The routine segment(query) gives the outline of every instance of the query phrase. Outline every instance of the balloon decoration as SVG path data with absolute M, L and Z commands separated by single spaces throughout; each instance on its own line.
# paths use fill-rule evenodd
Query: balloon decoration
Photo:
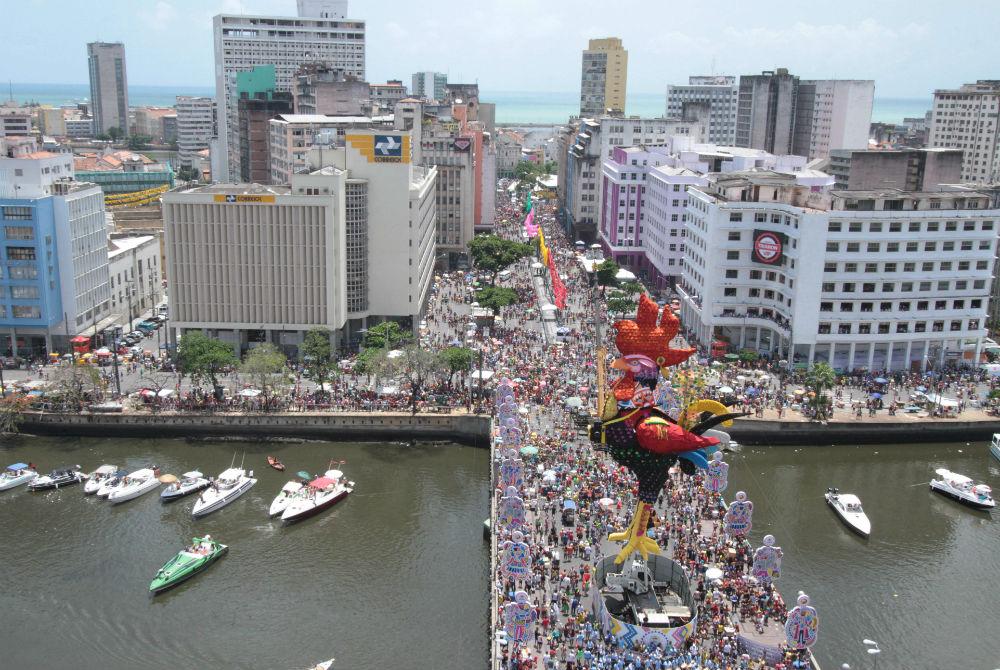
M 745 492 L 739 491 L 736 495 L 736 499 L 730 504 L 724 518 L 725 528 L 726 532 L 731 536 L 738 537 L 745 537 L 751 529 L 752 525 L 752 521 L 753 503 L 747 497 Z
M 523 541 L 523 534 L 519 531 L 514 531 L 509 539 L 502 544 L 500 567 L 501 571 L 506 577 L 514 579 L 524 578 L 530 574 L 531 558 L 529 545 Z
M 785 636 L 789 647 L 800 650 L 812 647 L 818 639 L 818 629 L 819 623 L 816 609 L 810 606 L 810 597 L 800 591 L 797 600 L 797 606 L 789 611 L 785 625 Z
M 527 214 L 524 221 L 524 230 L 525 234 L 529 239 L 539 235 L 540 228 L 534 222 L 534 210 L 532 209 Z
M 719 438 L 701 436 L 702 432 L 735 416 L 716 402 L 707 411 L 715 417 L 691 426 L 682 425 L 657 406 L 655 391 L 661 374 L 690 357 L 695 349 L 675 349 L 669 345 L 679 331 L 680 322 L 668 307 L 660 316 L 658 305 L 645 295 L 640 295 L 636 319 L 617 321 L 616 345 L 621 355 L 611 367 L 623 371 L 623 376 L 614 383 L 606 405 L 601 410 L 601 419 L 591 427 L 591 439 L 617 463 L 631 471 L 639 482 L 639 502 L 626 532 L 609 535 L 611 541 L 624 541 L 625 545 L 615 559 L 618 564 L 636 550 L 646 559 L 649 553 L 659 553 L 659 548 L 654 540 L 646 536 L 654 504 L 668 476 L 669 469 L 681 459 L 682 469 L 689 474 L 708 465 L 706 449 L 719 443 Z
M 767 534 L 763 539 L 763 546 L 757 548 L 754 554 L 752 569 L 752 575 L 763 585 L 771 584 L 780 577 L 780 570 L 783 553 L 780 547 L 773 546 L 776 540 L 773 535 Z
M 537 612 L 528 599 L 528 594 L 522 590 L 517 590 L 514 595 L 514 601 L 504 605 L 504 629 L 509 637 L 516 642 L 520 643 L 532 640 L 534 636 L 534 623 L 537 618 Z
M 708 464 L 706 475 L 706 487 L 711 493 L 719 494 L 726 490 L 728 483 L 728 475 L 729 465 L 722 460 L 723 456 L 721 451 L 716 451 L 713 455 L 713 460 Z
M 517 489 L 511 486 L 505 490 L 505 494 L 500 500 L 498 508 L 498 520 L 503 527 L 509 529 L 514 529 L 526 526 L 526 520 L 524 503 L 522 498 L 518 494 Z

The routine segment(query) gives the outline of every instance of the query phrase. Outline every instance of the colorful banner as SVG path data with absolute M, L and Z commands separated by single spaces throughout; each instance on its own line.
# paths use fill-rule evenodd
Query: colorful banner
M 774 535 L 766 535 L 763 539 L 763 546 L 757 548 L 754 554 L 752 569 L 752 575 L 762 584 L 770 584 L 780 577 L 780 570 L 783 553 L 780 547 L 774 546 L 775 540 Z
M 519 531 L 514 531 L 511 535 L 511 539 L 504 542 L 501 546 L 501 555 L 500 570 L 506 577 L 514 579 L 523 579 L 531 574 L 531 559 L 530 546 L 524 540 L 523 534 Z
M 537 618 L 537 613 L 528 600 L 528 594 L 524 591 L 519 590 L 514 593 L 514 602 L 507 603 L 504 607 L 504 629 L 510 638 L 516 642 L 525 642 L 534 639 L 534 624 Z
M 554 262 L 554 258 L 549 253 L 548 266 L 552 283 L 554 300 L 556 307 L 563 310 L 566 306 L 567 290 L 558 273 Z
M 789 612 L 785 625 L 785 634 L 788 645 L 794 649 L 804 649 L 814 645 L 818 637 L 818 615 L 816 610 L 809 605 L 810 598 L 800 591 L 797 601 L 798 605 Z
M 524 232 L 528 238 L 533 238 L 539 234 L 539 226 L 534 224 L 534 210 L 530 210 L 524 220 Z
M 542 264 L 548 267 L 550 253 L 545 241 L 544 232 L 541 228 L 538 228 L 539 251 Z
M 730 536 L 739 537 L 743 537 L 747 535 L 752 527 L 752 521 L 753 503 L 747 499 L 745 492 L 739 491 L 736 495 L 736 499 L 730 504 L 724 518 L 725 530 Z
M 722 460 L 723 456 L 721 451 L 718 451 L 713 454 L 713 459 L 709 464 L 706 470 L 706 488 L 713 493 L 721 493 L 727 488 L 728 482 L 728 473 L 729 465 Z
M 530 192 L 529 192 L 525 202 L 524 209 L 525 213 L 531 212 L 533 208 L 532 197 Z

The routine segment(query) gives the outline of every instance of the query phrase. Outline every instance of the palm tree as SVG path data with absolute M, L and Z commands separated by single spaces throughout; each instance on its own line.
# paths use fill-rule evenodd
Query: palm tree
M 814 392 L 813 404 L 816 418 L 821 420 L 826 418 L 826 413 L 827 405 L 823 394 L 824 390 L 833 388 L 836 381 L 836 374 L 830 365 L 824 362 L 820 362 L 813 365 L 808 374 L 806 380 L 806 385 L 810 390 Z

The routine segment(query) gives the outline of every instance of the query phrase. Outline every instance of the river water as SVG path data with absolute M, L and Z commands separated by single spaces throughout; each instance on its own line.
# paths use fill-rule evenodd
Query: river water
M 29 493 L 24 487 L 0 493 L 0 527 L 4 532 L 0 563 L 0 637 L 5 643 L 0 667 L 24 670 L 60 667 L 119 669 L 235 668 L 260 669 L 300 668 L 336 656 L 336 668 L 431 668 L 467 670 L 486 666 L 489 606 L 488 595 L 489 551 L 482 538 L 482 522 L 488 515 L 488 456 L 486 451 L 453 445 L 425 446 L 313 443 L 277 445 L 187 443 L 173 440 L 57 439 L 20 437 L 0 446 L 2 466 L 19 460 L 32 461 L 45 471 L 60 465 L 79 463 L 88 471 L 108 462 L 131 470 L 157 463 L 167 474 L 196 469 L 213 476 L 229 466 L 234 452 L 243 453 L 260 482 L 230 506 L 197 521 L 190 518 L 193 497 L 163 506 L 156 492 L 112 507 L 105 501 L 83 495 L 82 485 L 45 493 Z M 356 482 L 356 492 L 329 511 L 289 527 L 267 518 L 268 504 L 295 470 L 324 471 L 330 458 L 348 461 L 341 469 Z M 230 546 L 229 554 L 202 574 L 153 599 L 147 586 L 158 568 L 194 537 L 207 533 Z M 287 464 L 287 474 L 267 467 L 264 455 L 274 453 Z
M 728 501 L 742 488 L 755 504 L 751 540 L 758 547 L 765 533 L 773 533 L 785 552 L 779 587 L 787 603 L 793 602 L 798 590 L 806 590 L 820 615 L 820 639 L 814 649 L 825 670 L 838 669 L 846 662 L 855 670 L 873 667 L 861 641 L 866 638 L 877 641 L 882 649 L 879 668 L 973 668 L 987 670 L 1000 667 L 1000 514 L 975 511 L 929 490 L 928 483 L 935 469 L 943 467 L 989 484 L 1000 492 L 1000 463 L 989 455 L 986 443 L 958 444 L 748 448 L 741 454 L 725 458 L 731 463 Z M 826 505 L 822 495 L 830 485 L 859 495 L 873 526 L 868 540 L 853 535 Z

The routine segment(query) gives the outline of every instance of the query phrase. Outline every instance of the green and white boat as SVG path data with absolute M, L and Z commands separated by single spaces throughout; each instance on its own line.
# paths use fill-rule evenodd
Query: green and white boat
M 159 569 L 151 583 L 149 589 L 154 594 L 167 590 L 192 577 L 208 567 L 228 551 L 228 546 L 215 541 L 207 534 L 204 538 L 194 538 L 191 545 L 180 552 Z

